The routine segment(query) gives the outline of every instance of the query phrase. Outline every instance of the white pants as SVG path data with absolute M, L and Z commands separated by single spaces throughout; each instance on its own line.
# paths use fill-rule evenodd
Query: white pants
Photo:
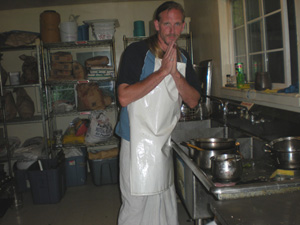
M 178 221 L 177 208 L 176 194 L 174 185 L 170 188 L 164 192 L 156 195 L 140 196 L 135 196 L 131 195 L 130 180 L 130 142 L 122 139 L 121 143 L 120 158 L 120 185 L 122 201 L 122 205 L 119 214 L 118 225 L 179 225 Z

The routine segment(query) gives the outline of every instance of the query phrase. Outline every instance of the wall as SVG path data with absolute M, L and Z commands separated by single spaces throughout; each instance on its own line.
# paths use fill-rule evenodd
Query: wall
M 185 6 L 186 14 L 191 17 L 191 29 L 193 33 L 194 64 L 196 64 L 203 60 L 212 59 L 213 61 L 212 89 L 212 92 L 215 96 L 219 91 L 220 87 L 222 86 L 221 71 L 221 56 L 220 39 L 220 35 L 218 10 L 218 0 L 212 0 L 209 1 L 205 0 L 185 0 Z

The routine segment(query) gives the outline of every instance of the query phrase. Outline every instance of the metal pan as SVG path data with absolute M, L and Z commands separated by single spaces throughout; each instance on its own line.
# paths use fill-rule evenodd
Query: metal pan
M 236 142 L 236 140 L 231 138 L 196 138 L 198 139 L 193 139 L 189 142 L 192 142 L 190 143 L 198 147 L 203 149 L 214 150 L 219 150 L 230 149 L 235 148 Z

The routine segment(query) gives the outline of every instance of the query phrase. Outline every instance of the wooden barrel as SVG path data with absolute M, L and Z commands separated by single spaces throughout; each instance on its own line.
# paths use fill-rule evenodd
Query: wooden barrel
M 40 26 L 41 40 L 45 43 L 51 43 L 60 42 L 60 32 L 59 28 L 60 20 L 60 16 L 56 11 L 52 10 L 47 10 L 40 14 Z

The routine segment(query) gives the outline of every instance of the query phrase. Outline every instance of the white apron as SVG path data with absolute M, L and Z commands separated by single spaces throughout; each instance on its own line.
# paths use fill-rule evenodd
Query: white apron
M 127 108 L 129 116 L 130 126 L 131 160 L 130 171 L 131 195 L 148 195 L 157 194 L 169 188 L 173 183 L 172 151 L 170 145 L 170 136 L 180 117 L 180 108 L 182 101 L 172 76 L 168 75 L 150 92 L 142 98 L 128 105 Z M 185 76 L 186 63 L 177 63 L 177 68 L 180 73 Z M 155 66 L 154 71 L 157 71 L 161 65 L 161 59 L 155 59 Z

